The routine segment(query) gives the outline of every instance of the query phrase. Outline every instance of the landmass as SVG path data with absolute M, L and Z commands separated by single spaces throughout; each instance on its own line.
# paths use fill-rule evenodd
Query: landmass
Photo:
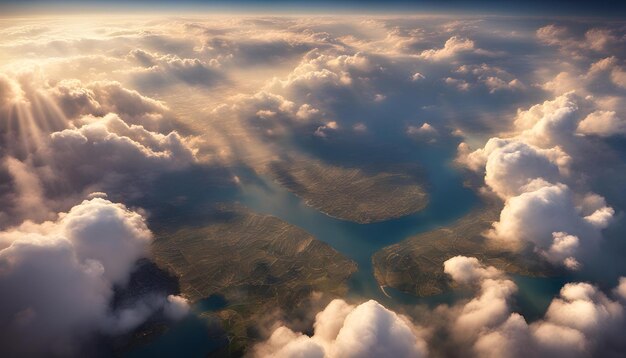
M 495 199 L 485 199 L 482 207 L 474 210 L 467 215 L 451 225 L 413 236 L 399 243 L 384 248 L 374 254 L 372 260 L 375 278 L 382 287 L 386 286 L 419 296 L 429 296 L 442 293 L 453 288 L 453 281 L 443 272 L 443 263 L 450 258 L 459 255 L 476 257 L 484 263 L 495 267 L 509 273 L 530 276 L 547 276 L 552 274 L 554 270 L 550 265 L 527 250 L 515 251 L 495 245 L 482 235 L 490 228 L 493 222 L 498 220 L 503 205 Z
M 317 292 L 338 296 L 344 295 L 347 291 L 346 281 L 357 269 L 357 264 L 346 258 L 326 243 L 321 242 L 305 231 L 272 216 L 257 214 L 238 206 L 221 209 L 220 215 L 215 216 L 204 226 L 186 227 L 171 233 L 160 235 L 153 244 L 155 262 L 178 277 L 181 293 L 193 302 L 220 295 L 227 303 L 215 313 L 221 318 L 231 344 L 231 349 L 244 348 L 255 335 L 254 330 L 263 317 L 280 310 L 287 313 L 295 309 Z
M 364 224 L 383 221 L 408 215 L 424 209 L 428 203 L 428 195 L 423 186 L 416 180 L 416 176 L 401 170 L 394 172 L 390 171 L 372 173 L 360 168 L 347 168 L 324 163 L 314 160 L 301 160 L 291 161 L 286 160 L 273 162 L 268 165 L 269 171 L 276 181 L 301 198 L 310 206 L 332 217 Z

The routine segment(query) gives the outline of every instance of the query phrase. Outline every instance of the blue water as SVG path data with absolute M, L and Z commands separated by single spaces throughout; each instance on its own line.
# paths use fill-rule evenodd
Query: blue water
M 237 198 L 240 202 L 254 211 L 275 216 L 289 223 L 304 229 L 320 240 L 327 243 L 347 257 L 355 261 L 359 269 L 350 279 L 350 295 L 361 298 L 370 298 L 389 303 L 390 299 L 382 292 L 373 275 L 371 258 L 374 253 L 387 246 L 399 242 L 412 235 L 431 230 L 436 227 L 446 225 L 461 217 L 479 203 L 472 191 L 462 186 L 462 177 L 440 157 L 445 153 L 432 153 L 428 165 L 427 172 L 436 174 L 429 177 L 429 203 L 425 210 L 400 218 L 377 223 L 361 224 L 337 219 L 324 214 L 304 204 L 303 200 L 268 178 L 256 178 L 261 180 L 246 181 Z M 397 295 L 398 299 L 404 296 Z
M 429 205 L 420 212 L 400 218 L 378 223 L 359 224 L 330 217 L 306 205 L 303 200 L 268 178 L 258 176 L 246 169 L 234 170 L 241 180 L 240 190 L 222 194 L 256 212 L 274 216 L 305 230 L 357 263 L 359 269 L 349 280 L 349 297 L 357 300 L 374 299 L 391 308 L 407 305 L 424 304 L 431 306 L 442 304 L 452 304 L 461 298 L 471 297 L 471 293 L 460 290 L 426 298 L 421 298 L 387 287 L 384 293 L 374 278 L 371 258 L 373 254 L 382 248 L 401 241 L 410 236 L 452 223 L 480 204 L 474 192 L 462 185 L 462 176 L 450 164 L 454 152 L 442 147 L 431 149 L 419 158 L 419 163 L 425 168 L 429 199 Z M 213 339 L 208 337 L 206 325 L 200 318 L 192 315 L 156 341 L 134 352 L 131 357 L 161 356 L 165 357 L 178 356 L 181 347 L 185 347 L 184 352 L 187 357 L 201 357 L 225 342 L 221 337 Z M 520 289 L 517 301 L 517 310 L 531 320 L 541 317 L 554 295 L 558 293 L 562 280 L 513 276 Z M 221 308 L 228 303 L 214 297 L 197 303 L 194 308 L 197 313 Z M 214 199 L 212 194 L 203 199 L 203 194 L 192 198 L 195 204 L 189 206 L 189 210 L 197 210 L 197 204 L 210 197 Z M 175 210 L 181 215 L 185 215 L 185 211 Z
M 146 345 L 133 350 L 124 355 L 129 358 L 158 357 L 204 357 L 228 344 L 228 339 L 223 333 L 219 326 L 219 322 L 216 318 L 211 323 L 204 318 L 200 318 L 200 314 L 207 311 L 206 307 L 196 305 L 193 309 L 192 314 L 190 314 L 173 326 L 164 334 L 155 340 Z

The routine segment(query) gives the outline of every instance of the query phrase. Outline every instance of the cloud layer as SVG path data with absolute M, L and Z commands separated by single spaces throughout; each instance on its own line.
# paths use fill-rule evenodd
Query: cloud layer
M 114 286 L 125 284 L 136 260 L 146 256 L 151 237 L 141 210 L 127 208 L 150 190 L 150 183 L 165 174 L 200 166 L 211 168 L 247 167 L 262 173 L 267 163 L 293 155 L 347 167 L 426 164 L 433 158 L 441 160 L 458 145 L 458 161 L 482 178 L 483 192 L 502 200 L 503 211 L 486 236 L 494 243 L 529 252 L 571 272 L 598 279 L 589 267 L 601 260 L 614 274 L 622 267 L 623 244 L 610 237 L 623 236 L 624 138 L 626 134 L 626 34 L 622 24 L 591 20 L 449 17 L 197 17 L 117 19 L 6 19 L 0 27 L 0 190 L 0 286 L 3 292 L 15 292 L 0 304 L 1 346 L 17 354 L 40 354 L 42 349 L 62 355 L 78 353 L 72 350 L 89 335 L 124 331 L 136 325 L 157 308 L 172 318 L 182 317 L 190 308 L 184 297 L 146 297 L 135 307 L 112 311 L 110 303 Z M 414 322 L 372 300 L 356 305 L 337 299 L 318 314 L 311 337 L 282 326 L 254 351 L 261 356 L 424 356 L 446 345 L 426 347 L 433 331 L 442 330 L 458 351 L 479 356 L 582 356 L 612 354 L 625 350 L 614 334 L 623 328 L 624 279 L 612 294 L 591 283 L 567 283 L 541 320 L 530 323 L 514 311 L 518 288 L 510 278 L 474 258 L 456 257 L 445 262 L 445 271 L 456 284 L 473 290 L 474 298 L 430 312 L 444 323 Z
M 295 332 L 284 326 L 277 328 L 266 342 L 257 345 L 254 349 L 254 355 L 258 357 L 375 357 L 386 356 L 409 357 L 424 357 L 427 353 L 426 343 L 420 335 L 420 330 L 411 323 L 408 318 L 398 315 L 372 300 L 356 306 L 349 305 L 343 300 L 335 299 L 325 309 L 316 315 L 313 336 L 309 337 L 301 333 Z
M 0 312 L 0 326 L 2 330 L 2 352 L 8 355 L 35 356 L 46 354 L 65 356 L 79 354 L 84 341 L 96 332 L 107 333 L 120 333 L 135 327 L 157 308 L 165 305 L 175 318 L 182 316 L 185 311 L 184 299 L 171 296 L 166 303 L 165 298 L 147 297 L 135 307 L 124 308 L 120 311 L 112 311 L 111 302 L 114 287 L 125 285 L 137 260 L 148 255 L 149 245 L 153 238 L 142 216 L 120 204 L 116 204 L 101 198 L 95 198 L 76 205 L 68 213 L 61 213 L 55 221 L 47 221 L 39 224 L 28 221 L 15 228 L 0 232 L 0 287 L 6 294 Z

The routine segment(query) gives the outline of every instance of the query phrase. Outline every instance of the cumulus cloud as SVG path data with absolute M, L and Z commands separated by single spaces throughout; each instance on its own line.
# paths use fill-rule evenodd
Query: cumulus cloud
M 450 58 L 455 56 L 460 53 L 469 52 L 475 50 L 475 45 L 473 41 L 469 39 L 456 36 L 454 36 L 445 41 L 443 48 L 439 49 L 433 49 L 427 50 L 421 53 L 420 57 L 431 60 L 441 60 Z
M 548 251 L 544 253 L 549 260 L 555 262 L 561 262 L 566 267 L 571 270 L 577 270 L 580 268 L 580 264 L 574 256 L 579 247 L 579 240 L 577 236 L 572 235 L 562 232 L 555 232 L 551 235 L 553 236 L 553 241 Z
M 521 194 L 526 185 L 536 178 L 542 178 L 549 181 L 553 181 L 559 179 L 559 166 L 556 162 L 566 162 L 562 154 L 557 151 L 545 151 L 522 142 L 496 139 L 490 139 L 482 153 L 487 156 L 485 167 L 485 183 L 502 198 L 506 199 Z
M 529 110 L 519 112 L 514 123 L 517 130 L 521 132 L 522 139 L 527 142 L 543 148 L 547 148 L 568 143 L 575 132 L 580 119 L 579 104 L 581 100 L 575 93 L 569 92 L 554 99 L 532 106 Z
M 485 187 L 503 201 L 504 209 L 489 234 L 492 239 L 532 246 L 539 257 L 572 270 L 581 270 L 616 212 L 602 196 L 590 192 L 605 189 L 593 181 L 595 173 L 585 173 L 589 142 L 609 143 L 603 149 L 620 146 L 604 138 L 624 134 L 624 99 L 623 29 L 613 24 L 562 22 L 537 29 L 536 22 L 501 22 L 485 18 L 465 20 L 290 18 L 213 18 L 206 20 L 185 18 L 151 19 L 132 24 L 114 21 L 75 30 L 75 24 L 44 20 L 36 26 L 7 23 L 0 31 L 5 41 L 0 45 L 6 65 L 0 79 L 0 200 L 5 205 L 0 215 L 0 226 L 19 225 L 2 233 L 2 251 L 11 249 L 17 265 L 39 255 L 46 274 L 70 277 L 96 303 L 84 308 L 70 298 L 83 318 L 67 319 L 73 330 L 114 332 L 131 328 L 160 306 L 169 317 L 181 317 L 191 309 L 183 297 L 175 296 L 146 299 L 135 306 L 110 312 L 110 287 L 123 284 L 133 258 L 145 255 L 130 233 L 105 241 L 111 221 L 100 227 L 88 220 L 89 214 L 100 210 L 75 203 L 91 191 L 108 192 L 111 198 L 136 198 L 156 176 L 197 163 L 196 141 L 177 119 L 201 129 L 207 146 L 215 147 L 219 160 L 243 162 L 255 166 L 294 150 L 313 156 L 325 151 L 337 159 L 346 145 L 372 146 L 393 165 L 395 147 L 410 153 L 413 136 L 449 145 L 448 128 L 463 127 L 459 160 L 484 177 Z M 451 308 L 450 333 L 464 349 L 458 351 L 479 356 L 591 355 L 615 328 L 597 329 L 565 320 L 567 316 L 609 322 L 606 313 L 619 318 L 616 302 L 596 288 L 565 287 L 550 313 L 536 324 L 529 324 L 511 309 L 517 287 L 502 273 L 471 258 L 457 257 L 446 262 L 445 270 L 456 283 L 476 289 L 476 297 Z M 307 355 L 314 356 L 387 355 L 418 356 L 426 353 L 420 329 L 399 315 L 371 301 L 358 306 L 335 300 L 317 318 L 312 337 L 281 326 L 258 350 L 279 356 Z M 9 315 L 16 328 L 52 314 L 33 303 Z M 62 327 L 55 352 L 64 353 L 69 339 L 79 339 Z M 493 137 L 476 151 L 468 147 L 486 135 Z M 43 70 L 27 74 L 30 60 Z M 504 118 L 521 106 L 512 124 Z M 93 194 L 90 201 L 106 201 L 106 195 Z M 604 193 L 613 207 L 621 199 Z M 622 282 L 614 295 L 626 298 Z M 220 93 L 201 90 L 220 84 Z M 116 246 L 125 246 L 122 253 L 112 258 Z M 132 88 L 148 90 L 153 99 Z M 411 126 L 414 117 L 428 119 Z M 321 152 L 314 145 L 328 146 Z
M 331 121 L 327 123 L 321 126 L 320 126 L 315 130 L 314 135 L 324 138 L 328 136 L 329 132 L 336 131 L 339 127 L 336 121 Z
M 23 99 L 24 94 L 18 84 L 10 78 L 4 74 L 0 74 L 0 109 L 5 109 L 15 103 Z
M 589 135 L 596 135 L 606 137 L 616 135 L 626 135 L 626 120 L 619 118 L 615 111 L 603 111 L 596 111 L 590 114 L 581 121 L 578 125 L 577 132 Z
M 500 220 L 493 224 L 493 229 L 488 235 L 493 238 L 515 243 L 532 242 L 538 250 L 549 257 L 551 261 L 562 261 L 568 268 L 578 268 L 579 264 L 576 260 L 576 255 L 580 254 L 580 246 L 584 245 L 585 251 L 593 249 L 601 238 L 601 230 L 607 227 L 613 216 L 614 212 L 612 208 L 603 206 L 586 216 L 578 209 L 572 192 L 569 187 L 559 183 L 555 184 L 550 184 L 538 178 L 527 186 L 528 190 L 521 194 L 508 199 L 500 215 Z M 578 239 L 584 237 L 584 242 Z
M 301 333 L 297 333 L 284 326 L 277 328 L 267 341 L 261 343 L 254 347 L 255 356 L 262 357 L 272 356 L 277 357 L 375 357 L 386 356 L 409 357 L 424 357 L 427 353 L 426 343 L 420 335 L 420 330 L 411 323 L 407 318 L 387 309 L 375 301 L 371 300 L 357 306 L 349 305 L 345 301 L 337 299 L 333 301 L 321 312 L 317 314 L 314 326 L 314 334 L 310 337 Z
M 622 300 L 626 301 L 626 277 L 621 277 L 623 278 L 620 278 L 618 287 L 616 289 L 617 294 Z
M 484 147 L 472 152 L 464 145 L 459 146 L 459 161 L 473 170 L 485 173 L 484 180 L 487 187 L 505 201 L 499 221 L 493 223 L 493 228 L 486 236 L 523 249 L 529 242 L 538 254 L 555 264 L 577 271 L 583 265 L 580 256 L 595 249 L 602 237 L 601 230 L 607 227 L 612 220 L 615 212 L 600 196 L 592 193 L 578 193 L 565 183 L 574 181 L 570 169 L 573 159 L 563 148 L 577 151 L 582 139 L 577 136 L 581 123 L 580 97 L 571 92 L 524 110 L 519 110 L 514 122 L 515 134 L 503 139 L 496 137 L 489 139 Z
M 175 130 L 175 124 L 169 109 L 164 103 L 143 95 L 137 91 L 126 88 L 120 83 L 115 81 L 96 81 L 85 84 L 77 80 L 62 80 L 52 87 L 48 91 L 68 119 L 77 119 L 84 115 L 103 116 L 109 113 L 115 113 L 129 124 L 141 125 L 152 131 L 165 132 Z
M 568 27 L 552 24 L 539 28 L 536 32 L 538 39 L 545 44 L 559 47 L 564 52 L 578 56 L 584 51 L 603 52 L 623 41 L 623 40 L 616 36 L 610 28 L 591 28 L 586 31 L 583 36 L 578 36 L 572 33 Z
M 474 257 L 456 256 L 444 262 L 444 272 L 452 277 L 455 282 L 478 288 L 478 295 L 468 302 L 458 307 L 457 317 L 450 322 L 452 332 L 456 340 L 462 343 L 467 343 L 479 339 L 482 333 L 504 323 L 510 314 L 510 304 L 513 294 L 517 292 L 517 288 L 515 284 L 504 276 L 501 272 L 493 267 L 485 267 Z
M 129 55 L 144 67 L 135 68 L 129 71 L 134 78 L 135 82 L 144 88 L 149 88 L 169 86 L 181 82 L 194 86 L 208 87 L 212 86 L 223 77 L 219 70 L 219 61 L 215 60 L 211 60 L 207 62 L 197 58 L 180 58 L 179 56 L 169 54 L 160 56 L 140 50 L 135 50 Z
M 147 180 L 165 171 L 174 170 L 187 166 L 195 161 L 195 152 L 188 138 L 171 129 L 174 125 L 169 109 L 162 103 L 125 88 L 119 82 L 99 81 L 84 84 L 78 80 L 48 81 L 42 73 L 27 72 L 15 75 L 14 79 L 3 77 L 15 88 L 7 105 L 0 110 L 0 154 L 3 158 L 0 167 L 10 179 L 11 190 L 0 194 L 7 205 L 4 210 L 8 215 L 0 219 L 16 225 L 21 219 L 44 220 L 59 210 L 66 210 L 81 197 L 93 191 L 107 191 L 116 188 L 131 176 L 139 174 Z M 130 192 L 139 188 L 128 187 Z
M 165 306 L 165 314 L 169 317 L 173 319 L 180 319 L 188 314 L 190 310 L 190 306 L 188 300 L 182 296 L 176 295 L 167 295 L 167 303 Z
M 444 263 L 445 271 L 457 282 L 472 285 L 478 289 L 477 296 L 466 303 L 461 303 L 451 309 L 450 328 L 459 344 L 469 346 L 474 355 L 480 357 L 522 357 L 526 356 L 553 357 L 600 355 L 612 344 L 621 345 L 619 335 L 625 324 L 622 304 L 609 298 L 596 287 L 587 283 L 568 283 L 560 290 L 560 296 L 552 300 L 544 317 L 529 325 L 523 317 L 513 311 L 514 295 L 517 291 L 516 285 L 495 268 L 482 266 L 475 258 L 457 256 Z
M 110 305 L 114 286 L 124 286 L 136 261 L 148 255 L 148 247 L 153 237 L 142 216 L 121 204 L 116 204 L 100 197 L 81 202 L 68 212 L 59 214 L 57 219 L 39 224 L 27 221 L 17 227 L 0 232 L 0 288 L 7 293 L 0 308 L 1 346 L 0 351 L 7 355 L 76 355 L 80 353 L 81 342 L 95 332 L 112 333 L 133 328 L 143 320 L 161 301 L 141 302 L 136 306 L 113 312 Z
M 488 89 L 491 94 L 495 93 L 499 91 L 508 90 L 512 91 L 525 89 L 526 87 L 521 81 L 505 70 L 499 67 L 489 65 L 485 63 L 478 65 L 461 65 L 455 72 L 464 76 L 473 77 L 474 81 L 481 83 Z
M 153 170 L 181 167 L 194 161 L 194 154 L 185 141 L 178 133 L 172 132 L 166 135 L 149 131 L 141 126 L 129 125 L 115 114 L 109 114 L 102 117 L 87 116 L 80 119 L 83 125 L 79 127 L 52 133 L 50 137 L 50 157 L 59 166 L 59 170 L 77 171 L 66 177 L 77 178 L 86 175 L 96 177 L 103 177 L 107 175 L 107 171 L 115 173 L 122 173 L 135 170 L 145 172 L 152 166 Z M 94 167 L 90 163 L 95 158 L 100 158 L 100 167 Z M 71 166 L 60 168 L 65 163 L 72 163 Z
M 309 93 L 316 96 L 325 95 L 324 91 L 335 93 L 343 88 L 358 87 L 367 88 L 368 78 L 383 69 L 370 56 L 359 52 L 353 54 L 333 53 L 325 53 L 318 50 L 312 50 L 304 56 L 300 62 L 285 79 L 274 79 L 267 87 L 274 91 L 288 93 L 292 96 L 297 96 Z M 374 99 L 378 93 L 367 91 L 362 94 Z
M 407 127 L 406 133 L 409 135 L 422 137 L 426 137 L 426 138 L 430 137 L 434 137 L 438 135 L 438 133 L 437 129 L 430 124 L 426 122 L 419 126 L 413 126 L 411 125 Z
M 448 77 L 444 79 L 445 84 L 449 85 L 454 87 L 460 91 L 468 91 L 470 88 L 470 84 L 464 80 L 450 77 Z
M 476 284 L 487 278 L 499 278 L 502 274 L 500 271 L 492 267 L 484 267 L 479 261 L 479 260 L 473 257 L 456 256 L 444 262 L 444 272 L 452 277 L 453 281 L 463 284 Z
M 594 286 L 587 283 L 569 283 L 563 286 L 558 297 L 552 300 L 544 316 L 533 323 L 528 323 L 524 317 L 515 311 L 515 300 L 518 289 L 517 285 L 501 271 L 493 267 L 484 265 L 474 257 L 456 256 L 444 262 L 444 271 L 455 282 L 475 292 L 473 297 L 450 306 L 443 305 L 428 314 L 419 328 L 405 317 L 390 311 L 373 300 L 357 306 L 351 305 L 342 300 L 334 300 L 316 316 L 313 335 L 309 336 L 282 326 L 274 330 L 269 339 L 256 345 L 253 350 L 254 356 L 263 357 L 365 357 L 397 355 L 414 357 L 425 356 L 428 352 L 427 343 L 436 344 L 435 336 L 446 336 L 448 348 L 471 357 L 580 357 L 613 354 L 612 349 L 623 347 L 620 334 L 626 323 L 624 315 L 624 289 L 626 278 L 621 278 L 619 286 L 614 290 L 615 299 L 611 298 Z

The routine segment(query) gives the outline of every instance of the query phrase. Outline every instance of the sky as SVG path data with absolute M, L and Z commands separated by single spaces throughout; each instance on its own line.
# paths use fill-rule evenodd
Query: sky
M 335 11 L 354 12 L 382 13 L 411 11 L 416 12 L 430 12 L 488 14 L 551 16 L 600 16 L 618 18 L 626 15 L 626 6 L 622 1 L 612 0 L 585 1 L 581 0 L 568 1 L 566 0 L 550 1 L 533 0 L 519 1 L 475 0 L 448 0 L 444 1 L 424 0 L 390 0 L 386 1 L 374 0 L 309 1 L 301 0 L 276 0 L 272 1 L 252 0 L 186 0 L 182 1 L 148 0 L 118 1 L 78 0 L 57 1 L 53 0 L 28 0 L 24 1 L 2 0 L 0 4 L 14 11 L 30 11 L 34 9 L 50 11 L 64 11 L 82 9 L 90 9 L 123 11 L 127 9 L 142 11 L 158 9 L 162 11 L 178 11 L 198 9 L 245 12 L 285 12 L 326 13 Z
M 242 193 L 248 183 L 235 172 L 242 167 L 253 176 L 270 175 L 271 164 L 297 162 L 384 172 L 402 165 L 445 159 L 430 154 L 447 152 L 446 167 L 464 176 L 481 202 L 497 202 L 498 213 L 482 236 L 488 243 L 518 253 L 523 252 L 562 273 L 566 281 L 537 320 L 524 317 L 515 300 L 522 293 L 509 272 L 485 264 L 478 255 L 449 257 L 439 270 L 452 286 L 464 287 L 467 297 L 434 308 L 423 305 L 387 307 L 373 300 L 336 297 L 307 306 L 306 322 L 270 314 L 262 317 L 263 335 L 249 349 L 252 356 L 373 357 L 469 356 L 474 357 L 620 357 L 626 350 L 623 334 L 626 324 L 626 194 L 626 27 L 620 4 L 558 1 L 544 12 L 538 1 L 514 6 L 515 11 L 484 2 L 454 2 L 434 16 L 421 13 L 377 15 L 384 2 L 372 2 L 355 16 L 328 16 L 330 7 L 315 5 L 326 16 L 288 14 L 257 6 L 270 14 L 165 13 L 152 14 L 152 3 L 137 3 L 129 13 L 118 3 L 95 3 L 93 12 L 84 9 L 85 2 L 45 3 L 1 3 L 18 12 L 0 19 L 0 356 L 90 356 L 95 338 L 124 336 L 158 313 L 173 324 L 191 313 L 189 299 L 174 292 L 142 294 L 121 306 L 115 305 L 117 289 L 129 286 L 138 261 L 154 259 L 150 247 L 165 223 L 153 219 L 161 208 L 192 208 L 203 214 L 214 202 L 193 206 L 196 196 L 212 198 L 229 191 Z M 483 16 L 483 8 L 501 11 L 508 16 Z M 520 6 L 534 16 L 514 16 Z M 293 8 L 305 14 L 311 2 Z M 196 180 L 168 182 L 188 175 Z M 160 190 L 164 180 L 172 192 Z M 60 14 L 72 7 L 76 13 Z

